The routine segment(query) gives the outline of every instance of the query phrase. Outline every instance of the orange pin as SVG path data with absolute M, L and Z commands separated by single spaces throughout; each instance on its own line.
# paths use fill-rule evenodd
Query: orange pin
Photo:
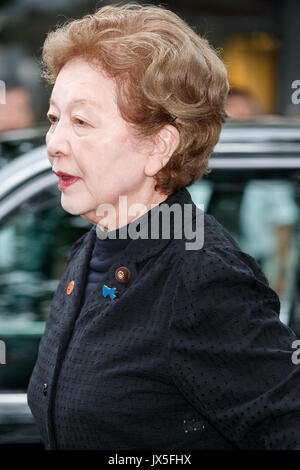
M 74 287 L 74 280 L 71 280 L 68 285 L 66 292 L 69 296 L 72 292 Z

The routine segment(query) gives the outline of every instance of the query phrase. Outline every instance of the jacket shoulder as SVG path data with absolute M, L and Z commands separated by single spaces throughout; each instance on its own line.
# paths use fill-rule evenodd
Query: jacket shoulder
M 177 254 L 179 254 L 183 261 L 192 262 L 199 262 L 199 258 L 204 259 L 206 253 L 213 251 L 214 249 L 223 250 L 227 252 L 233 251 L 238 252 L 243 256 L 244 254 L 236 240 L 232 236 L 214 217 L 197 208 L 196 212 L 197 216 L 194 216 L 192 222 L 192 228 L 188 230 L 182 229 L 183 236 L 173 240 L 173 246 Z M 190 237 L 192 233 L 194 237 Z
M 260 296 L 265 300 L 271 301 L 275 310 L 279 315 L 280 303 L 277 294 L 270 288 L 269 283 L 261 267 L 251 255 L 241 250 L 239 245 L 222 225 L 212 216 L 204 214 L 204 240 L 200 249 L 186 249 L 186 244 L 176 239 L 175 250 L 180 259 L 180 266 L 177 279 L 179 291 L 184 292 L 189 298 L 201 303 L 204 297 L 211 306 L 216 300 L 216 293 L 222 298 L 226 297 L 237 300 L 241 299 L 239 294 L 243 294 L 245 304 L 249 298 Z M 186 301 L 185 295 L 182 301 Z

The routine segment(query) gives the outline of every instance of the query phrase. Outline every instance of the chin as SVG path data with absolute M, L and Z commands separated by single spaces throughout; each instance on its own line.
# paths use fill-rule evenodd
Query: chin
M 80 204 L 77 205 L 68 201 L 64 200 L 63 196 L 62 195 L 61 201 L 61 205 L 64 210 L 72 215 L 81 215 L 81 214 L 86 212 L 86 210 L 80 206 Z

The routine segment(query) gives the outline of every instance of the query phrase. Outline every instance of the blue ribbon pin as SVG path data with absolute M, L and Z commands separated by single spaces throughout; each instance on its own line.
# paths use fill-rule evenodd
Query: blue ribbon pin
M 109 296 L 111 300 L 115 300 L 113 299 L 117 297 L 117 294 L 118 292 L 116 288 L 110 288 L 106 285 L 103 285 L 102 288 L 102 294 L 105 299 L 108 295 Z

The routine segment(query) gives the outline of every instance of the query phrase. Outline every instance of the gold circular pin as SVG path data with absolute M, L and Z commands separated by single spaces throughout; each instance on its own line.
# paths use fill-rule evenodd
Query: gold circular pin
M 72 292 L 74 287 L 74 280 L 71 280 L 68 285 L 66 292 L 69 296 Z

